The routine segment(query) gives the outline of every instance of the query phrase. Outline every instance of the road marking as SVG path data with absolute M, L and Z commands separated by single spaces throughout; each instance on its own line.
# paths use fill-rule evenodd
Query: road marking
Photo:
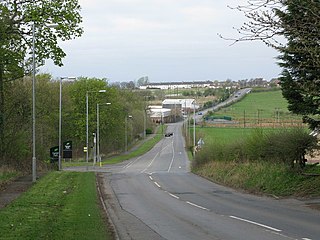
M 149 164 L 145 169 L 140 172 L 140 173 L 144 173 L 152 164 L 156 158 L 159 154 L 161 152 L 158 152 Z
M 161 186 L 156 182 L 153 183 L 159 188 L 161 188 Z
M 193 203 L 188 201 L 185 202 L 188 203 L 188 204 L 201 209 L 204 210 L 205 210 L 209 211 L 210 210 L 206 208 Z
M 302 240 L 311 240 L 313 239 L 306 238 L 302 238 Z
M 126 165 L 122 168 L 126 169 L 129 168 L 132 164 L 139 160 L 142 156 L 139 157 L 133 161 L 131 161 Z
M 173 197 L 173 198 L 180 199 L 179 197 L 173 194 L 169 193 L 169 195 Z
M 149 175 L 150 180 L 153 181 L 153 179 L 151 175 Z
M 231 218 L 245 222 L 256 225 L 261 227 L 266 228 L 270 230 L 277 231 L 275 232 L 280 232 L 283 231 L 278 229 L 262 224 L 256 222 L 241 218 L 234 216 L 228 216 Z
M 171 169 L 173 164 L 174 158 L 174 154 L 175 154 L 174 150 L 173 141 L 172 142 L 172 159 L 167 172 L 170 172 Z

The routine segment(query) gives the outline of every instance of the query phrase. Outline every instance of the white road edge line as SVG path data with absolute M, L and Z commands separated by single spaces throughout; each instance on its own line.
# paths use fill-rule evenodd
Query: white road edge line
M 228 216 L 231 218 L 245 222 L 259 226 L 264 228 L 278 232 L 282 232 L 282 230 L 278 229 L 262 224 L 256 222 L 241 218 L 234 216 Z
M 153 183 L 159 188 L 161 188 L 161 186 L 156 182 Z
M 210 210 L 206 208 L 193 203 L 188 201 L 185 202 L 188 203 L 188 204 L 201 209 L 204 210 L 205 210 L 209 211 Z
M 179 197 L 173 194 L 169 193 L 169 195 L 173 197 L 173 198 L 180 199 Z

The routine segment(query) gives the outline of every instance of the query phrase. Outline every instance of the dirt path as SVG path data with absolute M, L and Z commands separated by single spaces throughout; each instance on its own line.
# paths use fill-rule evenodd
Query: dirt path
M 32 177 L 31 175 L 29 176 L 23 176 L 18 178 L 12 182 L 4 186 L 4 190 L 0 191 L 0 209 L 4 208 L 6 206 L 17 198 L 24 192 L 28 190 L 32 185 Z

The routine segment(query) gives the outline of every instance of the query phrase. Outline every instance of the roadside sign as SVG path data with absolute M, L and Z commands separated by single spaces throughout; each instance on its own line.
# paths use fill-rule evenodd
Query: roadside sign
M 197 143 L 197 145 L 201 148 L 204 144 L 204 142 L 202 138 L 201 137 Z
M 83 149 L 84 152 L 87 152 L 87 148 L 86 145 Z
M 70 158 L 68 159 L 72 158 L 72 141 L 65 141 L 67 142 L 63 142 L 63 158 Z
M 51 147 L 50 150 L 50 155 L 51 163 L 55 161 L 58 161 L 59 155 L 59 146 L 54 146 L 56 147 Z

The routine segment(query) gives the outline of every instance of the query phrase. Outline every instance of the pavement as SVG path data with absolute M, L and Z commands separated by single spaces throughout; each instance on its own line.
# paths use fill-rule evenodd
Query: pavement
M 7 184 L 3 187 L 5 189 L 0 191 L 0 209 L 4 208 L 5 207 L 10 203 L 16 199 L 23 193 L 29 189 L 32 185 L 32 177 L 30 174 L 29 176 L 25 176 L 19 177 L 12 182 L 11 182 Z

